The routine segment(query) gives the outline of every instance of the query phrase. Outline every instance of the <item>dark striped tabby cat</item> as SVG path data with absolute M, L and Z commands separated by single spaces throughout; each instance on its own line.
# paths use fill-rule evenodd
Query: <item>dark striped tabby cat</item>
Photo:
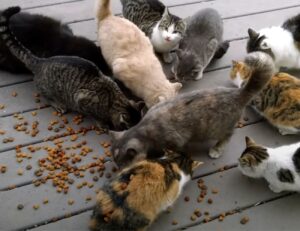
M 77 56 L 88 60 L 92 62 L 106 75 L 111 76 L 111 72 L 102 55 L 101 50 L 95 43 L 83 37 L 73 35 L 72 31 L 69 26 L 61 23 L 61 22 L 49 17 L 41 15 L 21 12 L 12 16 L 9 23 L 9 27 L 18 40 L 36 56 L 45 58 L 59 55 L 72 56 Z M 4 42 L 0 38 L 0 69 L 15 73 L 30 73 L 30 70 L 16 57 L 12 54 Z
M 300 134 L 300 80 L 286 73 L 278 73 L 273 76 L 271 80 L 261 92 L 251 101 L 251 105 L 254 109 L 268 120 L 273 126 L 277 127 L 279 131 L 282 135 L 295 134 Z M 241 87 L 248 81 L 251 75 L 251 71 L 245 63 L 241 62 L 233 61 L 233 66 L 231 72 L 231 79 L 236 86 Z
M 97 203 L 93 213 L 90 228 L 94 231 L 110 231 L 114 230 L 139 231 L 146 230 L 161 212 L 165 210 L 175 202 L 179 196 L 183 187 L 191 178 L 192 172 L 202 163 L 197 161 L 193 161 L 188 157 L 172 153 L 161 159 L 145 160 L 133 164 L 129 167 L 124 169 L 113 179 L 104 185 L 97 196 Z
M 241 89 L 225 88 L 221 88 L 202 90 L 181 94 L 174 98 L 158 104 L 151 108 L 143 118 L 137 125 L 126 131 L 120 132 L 110 132 L 113 139 L 112 151 L 115 160 L 118 165 L 123 166 L 150 153 L 149 150 L 156 148 L 156 152 L 161 153 L 161 150 L 168 149 L 181 153 L 185 153 L 193 142 L 206 142 L 212 140 L 218 141 L 215 146 L 211 147 L 208 155 L 212 158 L 216 158 L 220 157 L 232 135 L 235 127 L 241 116 L 245 107 L 255 95 L 259 93 L 269 81 L 274 72 L 274 64 L 272 58 L 268 55 L 262 52 L 256 52 L 251 54 L 247 55 L 245 61 L 253 71 L 250 79 L 246 85 Z
M 257 32 L 252 29 L 248 29 L 249 39 L 247 45 L 247 52 L 260 51 L 266 52 L 274 58 L 275 64 L 278 70 L 280 67 L 295 68 L 300 69 L 300 14 L 299 14 L 285 21 L 282 26 L 275 26 L 267 28 L 262 29 Z
M 184 20 L 174 15 L 169 13 L 168 8 L 162 3 L 158 0 L 121 0 L 123 7 L 123 16 L 131 21 L 139 27 L 150 39 L 153 45 L 156 52 L 164 54 L 163 55 L 164 60 L 167 64 L 172 62 L 172 57 L 170 51 L 174 50 L 179 44 L 185 33 L 186 28 L 186 24 Z
M 26 65 L 26 67 L 34 73 L 34 81 L 37 88 L 55 109 L 60 113 L 64 113 L 68 110 L 76 111 L 83 114 L 93 116 L 97 121 L 105 127 L 115 130 L 122 130 L 130 127 L 138 122 L 141 117 L 138 108 L 129 101 L 120 90 L 115 82 L 103 75 L 97 67 L 91 62 L 78 57 L 64 56 L 56 56 L 49 58 L 39 58 L 35 56 L 28 50 L 20 44 L 12 34 L 8 26 L 10 17 L 20 11 L 20 7 L 12 7 L 7 9 L 0 14 L 0 36 L 12 53 Z
M 265 178 L 268 183 L 269 183 L 269 187 L 273 192 L 278 193 L 282 191 L 295 191 L 300 192 L 300 142 L 289 145 L 284 146 L 275 148 L 270 148 L 262 146 L 257 144 L 250 138 L 246 136 L 246 148 L 239 159 L 239 168 L 244 175 L 254 178 Z

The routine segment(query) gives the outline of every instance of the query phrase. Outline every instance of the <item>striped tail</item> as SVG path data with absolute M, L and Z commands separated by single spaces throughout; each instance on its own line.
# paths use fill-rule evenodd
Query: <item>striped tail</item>
M 10 7 L 3 11 L 0 15 L 0 37 L 4 42 L 9 49 L 11 53 L 15 56 L 22 62 L 26 65 L 26 67 L 34 73 L 40 60 L 39 58 L 35 56 L 19 42 L 12 32 L 9 27 L 9 21 L 11 17 L 15 14 L 19 13 L 21 9 L 20 7 Z

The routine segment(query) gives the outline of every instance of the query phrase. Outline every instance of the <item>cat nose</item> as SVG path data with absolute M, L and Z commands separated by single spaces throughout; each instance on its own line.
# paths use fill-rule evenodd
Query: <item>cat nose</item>
M 171 42 L 171 38 L 168 36 L 164 39 L 169 42 L 170 40 Z

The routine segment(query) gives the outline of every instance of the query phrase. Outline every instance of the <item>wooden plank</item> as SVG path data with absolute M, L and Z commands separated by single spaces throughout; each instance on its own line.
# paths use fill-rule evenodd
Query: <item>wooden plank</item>
M 216 220 L 202 225 L 193 227 L 188 229 L 190 231 L 194 231 L 221 230 L 225 231 L 238 230 L 249 231 L 258 230 L 299 231 L 299 220 L 300 206 L 299 208 L 300 199 L 299 195 L 293 195 L 288 197 L 284 198 L 255 207 L 246 210 L 239 214 L 236 214 L 232 216 L 226 217 L 224 221 L 220 222 Z M 241 219 L 245 216 L 250 217 L 250 221 L 245 225 L 240 224 Z
M 31 155 L 31 159 L 22 158 L 22 162 L 18 162 L 16 155 L 17 154 L 15 150 L 10 151 L 1 153 L 0 158 L 0 165 L 7 166 L 7 170 L 5 174 L 1 174 L 0 181 L 0 191 L 9 189 L 13 185 L 19 186 L 21 185 L 28 184 L 39 177 L 35 176 L 35 171 L 39 169 L 38 161 L 42 159 L 46 159 L 48 154 L 42 147 L 49 147 L 53 148 L 57 147 L 53 141 L 44 142 L 34 145 L 29 146 L 35 149 L 39 147 L 42 148 L 33 153 L 28 150 L 27 147 L 22 148 L 22 153 Z M 95 157 L 99 157 L 104 154 L 104 150 L 100 143 L 109 141 L 109 137 L 105 134 L 101 135 L 97 135 L 96 131 L 90 131 L 85 134 L 78 134 L 76 141 L 72 141 L 72 136 L 69 136 L 58 139 L 64 142 L 62 144 L 66 154 L 70 157 L 74 153 L 80 156 L 81 148 L 76 149 L 72 148 L 69 150 L 65 149 L 68 147 L 74 147 L 84 141 L 86 142 L 86 146 L 94 150 L 86 156 L 81 156 L 81 161 L 75 164 L 71 163 L 71 157 L 69 163 L 75 165 L 78 167 L 82 166 L 86 166 L 94 162 L 95 162 Z M 17 175 L 18 170 L 23 170 L 23 175 Z M 32 168 L 28 170 L 25 168 L 30 165 Z M 53 171 L 57 173 L 61 171 L 61 169 Z
M 30 80 L 32 79 L 32 76 L 30 75 L 18 75 L 3 71 L 0 70 L 0 88 L 5 86 L 14 84 Z
M 27 1 L 21 0 L 2 0 L 0 4 L 1 9 L 3 9 L 12 6 L 19 6 L 23 8 L 30 8 L 43 7 L 43 6 L 59 4 L 72 1 L 72 2 L 77 1 L 84 1 L 82 0 L 25 0 Z
M 12 149 L 14 149 L 16 145 L 29 145 L 33 143 L 37 143 L 41 142 L 48 137 L 57 135 L 61 135 L 67 132 L 67 126 L 74 128 L 74 130 L 78 130 L 82 127 L 89 127 L 93 124 L 93 120 L 88 119 L 84 119 L 83 123 L 78 125 L 74 124 L 73 119 L 76 114 L 72 114 L 70 113 L 65 115 L 69 122 L 69 123 L 65 128 L 59 128 L 58 133 L 53 130 L 63 124 L 62 119 L 52 115 L 54 111 L 52 108 L 47 108 L 36 111 L 37 115 L 33 117 L 32 112 L 27 112 L 22 114 L 23 120 L 19 120 L 13 117 L 6 117 L 0 118 L 0 129 L 6 131 L 5 135 L 0 135 L 0 141 L 1 143 L 0 148 L 0 152 L 6 151 Z M 39 133 L 35 137 L 31 137 L 31 135 L 24 135 L 24 132 L 17 132 L 14 128 L 15 125 L 20 122 L 25 122 L 23 121 L 28 121 L 28 130 L 32 131 L 31 127 L 34 121 L 38 121 L 39 123 L 38 127 Z M 48 127 L 50 123 L 55 120 L 59 120 L 59 124 L 54 126 L 52 131 L 48 131 Z M 10 137 L 14 137 L 14 141 L 9 143 L 3 143 L 3 139 Z

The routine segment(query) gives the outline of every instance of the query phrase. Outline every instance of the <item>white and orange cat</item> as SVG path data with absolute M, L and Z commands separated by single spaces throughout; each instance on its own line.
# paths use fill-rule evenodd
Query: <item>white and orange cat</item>
M 255 96 L 251 102 L 251 106 L 260 114 L 268 120 L 273 126 L 278 128 L 279 132 L 283 135 L 300 134 L 300 80 L 286 73 L 281 72 L 274 75 L 271 80 L 258 95 Z M 240 88 L 248 81 L 251 75 L 251 71 L 244 62 L 233 61 L 233 66 L 231 72 L 231 79 L 236 86 Z
M 97 5 L 98 39 L 104 57 L 112 69 L 114 76 L 121 81 L 137 96 L 144 100 L 148 108 L 149 108 L 158 103 L 176 96 L 182 85 L 181 83 L 171 83 L 166 77 L 159 61 L 154 52 L 153 47 L 148 37 L 134 24 L 127 19 L 115 16 L 111 13 L 110 6 L 110 0 L 96 0 L 98 4 Z

